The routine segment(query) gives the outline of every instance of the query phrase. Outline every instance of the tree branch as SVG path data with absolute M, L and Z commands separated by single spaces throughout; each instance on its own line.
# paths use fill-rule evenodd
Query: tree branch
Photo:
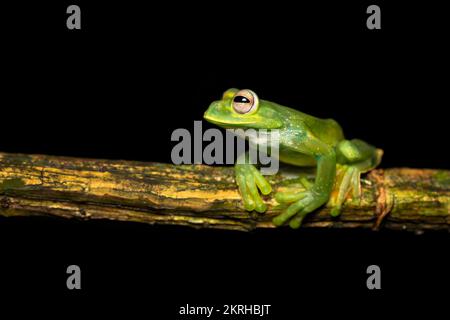
M 264 198 L 270 209 L 264 214 L 244 211 L 235 183 L 233 168 L 196 165 L 177 166 L 168 164 L 70 158 L 35 155 L 9 154 L 0 153 L 0 216 L 24 216 L 47 215 L 66 218 L 115 220 L 240 230 L 249 230 L 257 228 L 272 228 L 271 219 L 283 209 L 270 195 Z M 450 172 L 445 170 L 395 168 L 374 170 L 362 179 L 362 198 L 359 204 L 348 199 L 339 218 L 331 218 L 328 207 L 324 207 L 308 216 L 303 223 L 303 227 L 348 227 L 406 229 L 410 230 L 441 229 L 450 230 L 449 196 Z M 276 191 L 294 188 L 298 191 L 303 188 L 296 178 L 299 174 L 312 177 L 314 172 L 304 169 L 284 169 L 278 175 L 267 177 Z

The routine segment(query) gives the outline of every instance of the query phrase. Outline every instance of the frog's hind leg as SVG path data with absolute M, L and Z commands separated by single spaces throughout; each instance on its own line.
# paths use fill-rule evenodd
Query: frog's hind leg
M 342 207 L 350 192 L 352 192 L 352 201 L 359 201 L 361 196 L 361 189 L 360 178 L 361 174 L 369 171 L 374 168 L 380 163 L 382 155 L 382 150 L 377 149 L 361 140 L 356 140 L 345 140 L 341 141 L 336 148 L 338 160 L 337 170 L 334 189 L 329 201 L 329 205 L 332 206 L 331 215 L 336 217 L 340 214 Z
M 352 191 L 352 198 L 358 200 L 360 197 L 360 176 L 361 172 L 357 168 L 353 166 L 342 165 L 338 165 L 336 179 L 334 189 L 331 196 L 329 201 L 329 205 L 333 207 L 330 213 L 333 216 L 338 216 L 342 210 L 342 206 L 351 191 Z

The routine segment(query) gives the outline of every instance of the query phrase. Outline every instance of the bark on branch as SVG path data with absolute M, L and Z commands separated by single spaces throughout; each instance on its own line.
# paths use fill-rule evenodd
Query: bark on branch
M 104 160 L 96 160 L 34 155 L 8 154 L 0 153 L 0 216 L 15 216 L 49 215 L 66 218 L 91 219 L 106 219 L 139 222 L 241 230 L 249 230 L 257 228 L 272 228 L 271 219 L 283 209 L 273 198 L 273 193 L 265 198 L 269 206 L 268 212 L 261 214 L 244 211 L 234 180 L 234 170 L 230 167 L 215 167 L 198 165 L 186 166 L 176 166 L 167 164 Z M 411 230 L 440 229 L 450 230 L 449 192 L 450 180 L 450 171 L 422 169 L 394 168 L 375 170 L 365 176 L 362 182 L 362 199 L 359 204 L 347 199 L 341 216 L 337 218 L 330 217 L 329 208 L 325 207 L 309 215 L 304 222 L 303 227 L 349 227 L 407 229 Z M 292 171 L 283 168 L 278 175 L 268 177 L 275 191 L 293 188 L 303 189 L 296 178 L 299 174 L 313 177 L 313 172 L 303 169 Z

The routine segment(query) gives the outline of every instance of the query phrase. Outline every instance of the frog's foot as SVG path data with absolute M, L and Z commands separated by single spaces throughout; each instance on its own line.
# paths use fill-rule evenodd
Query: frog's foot
M 332 208 L 330 214 L 334 217 L 338 216 L 341 212 L 343 204 L 347 198 L 350 192 L 352 192 L 352 201 L 359 203 L 361 195 L 361 188 L 360 177 L 364 170 L 362 170 L 360 166 L 356 165 L 339 165 L 338 168 L 336 177 L 335 186 L 329 201 L 329 205 L 333 207 Z
M 299 228 L 305 216 L 316 209 L 321 206 L 327 201 L 327 197 L 313 190 L 314 189 L 309 187 L 307 191 L 299 192 L 295 193 L 287 192 L 282 193 L 280 192 L 275 195 L 276 200 L 281 203 L 292 203 L 284 212 L 273 219 L 273 223 L 278 226 L 283 225 L 286 221 L 290 220 L 289 224 L 291 228 Z
M 235 166 L 236 180 L 238 187 L 244 203 L 245 210 L 251 211 L 255 210 L 261 213 L 265 212 L 267 208 L 266 204 L 264 203 L 258 190 L 259 189 L 263 195 L 269 194 L 272 190 L 270 185 L 262 175 L 257 168 L 252 165 L 248 164 L 240 164 Z
M 378 166 L 381 161 L 383 151 L 367 144 L 363 141 L 356 139 L 350 140 L 344 140 L 337 146 L 338 156 L 340 157 L 344 164 L 338 164 L 337 169 L 334 189 L 329 200 L 329 204 L 332 208 L 331 213 L 332 216 L 337 216 L 341 213 L 342 207 L 350 192 L 352 192 L 352 201 L 359 203 L 361 196 L 361 187 L 360 178 L 361 174 L 371 170 Z

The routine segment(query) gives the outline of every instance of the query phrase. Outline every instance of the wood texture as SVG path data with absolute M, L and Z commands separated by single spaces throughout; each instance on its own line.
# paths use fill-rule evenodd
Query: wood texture
M 44 215 L 82 219 L 106 219 L 139 222 L 241 230 L 251 230 L 257 228 L 274 228 L 271 219 L 283 209 L 273 198 L 273 193 L 265 198 L 269 206 L 268 212 L 262 214 L 244 211 L 234 180 L 234 172 L 232 167 L 217 167 L 197 165 L 187 166 L 126 161 L 96 160 L 35 155 L 10 154 L 0 153 L 0 216 L 21 216 Z M 339 218 L 331 218 L 327 206 L 311 214 L 303 222 L 303 227 L 370 228 L 388 228 L 402 230 L 450 229 L 449 194 L 450 172 L 445 170 L 395 168 L 374 170 L 362 179 L 362 198 L 359 204 L 348 199 Z M 274 190 L 303 189 L 296 178 L 300 174 L 312 178 L 314 172 L 302 169 L 283 168 L 278 175 L 267 177 Z

